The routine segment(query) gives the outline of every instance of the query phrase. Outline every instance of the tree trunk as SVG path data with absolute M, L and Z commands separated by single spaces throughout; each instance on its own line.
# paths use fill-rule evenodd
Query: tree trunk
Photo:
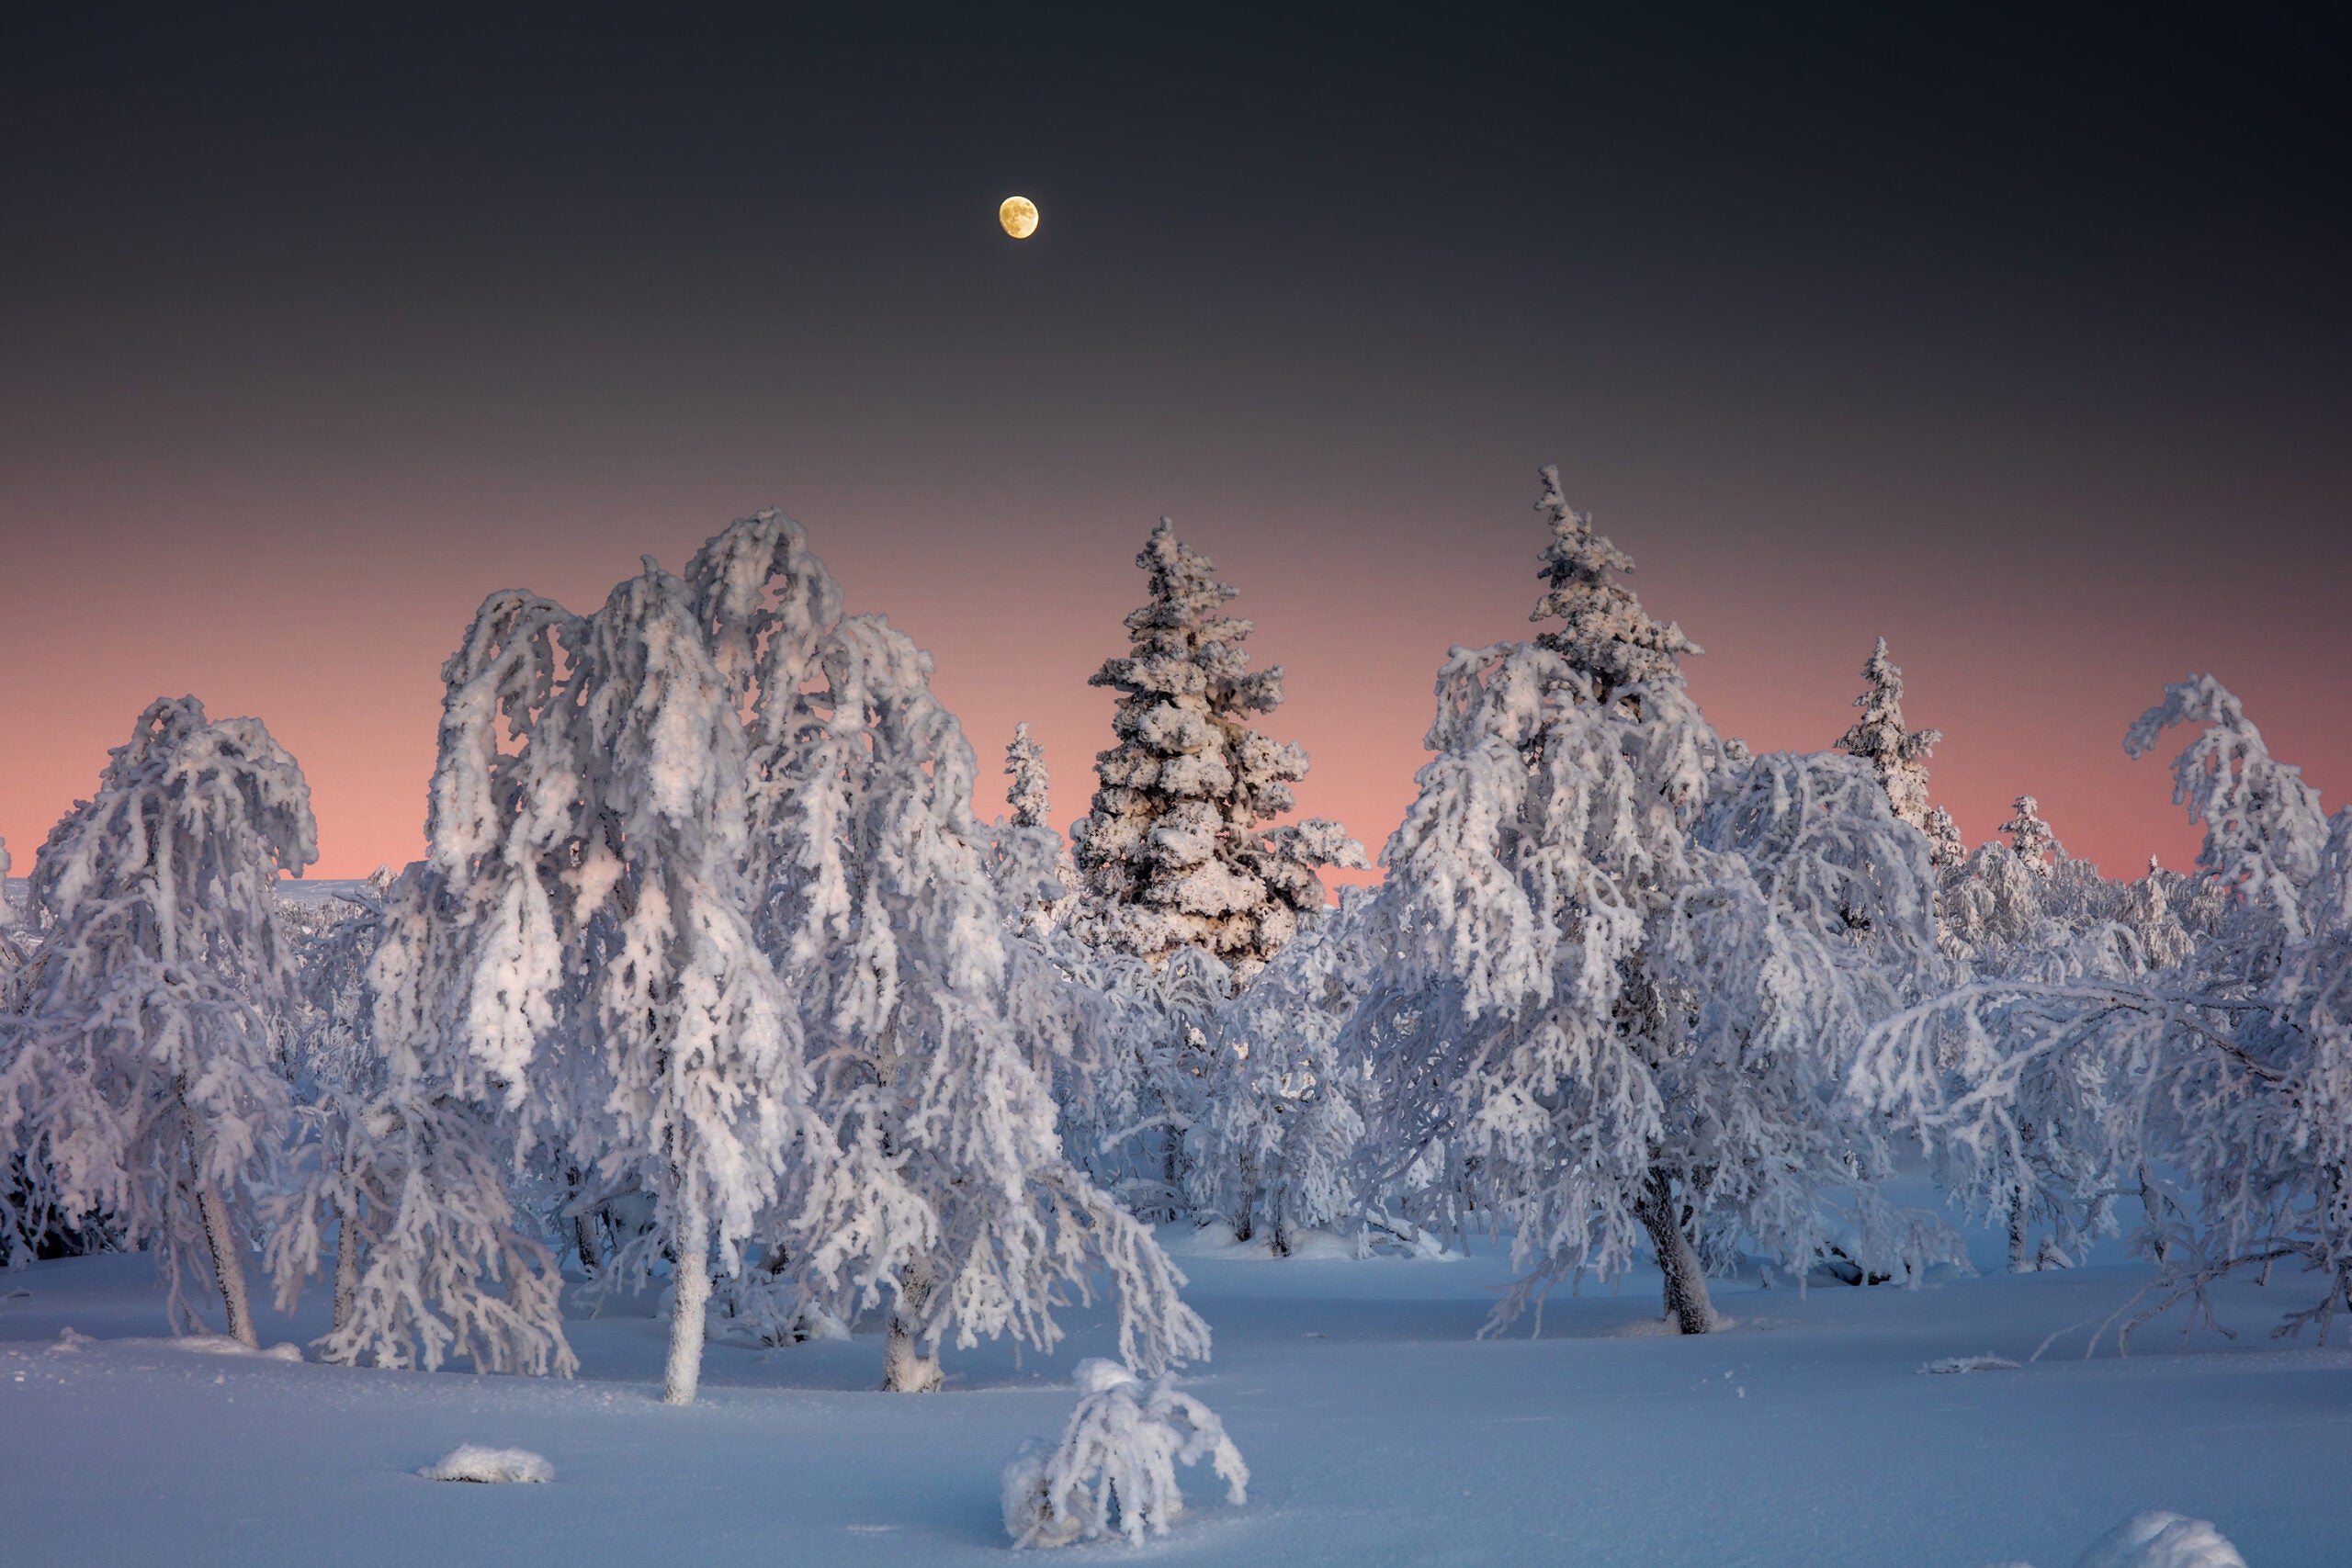
M 2139 1193 L 2142 1199 L 2146 1224 L 2154 1243 L 2159 1265 L 2168 1265 L 2170 1260 L 2170 1247 L 2164 1235 L 2161 1201 L 2146 1167 L 2143 1163 L 2138 1168 Z
M 258 1348 L 257 1333 L 253 1324 L 245 1272 L 224 1201 L 209 1186 L 198 1187 L 197 1201 L 224 1306 L 227 1335 L 250 1348 Z
M 1663 1176 L 1654 1173 L 1646 1182 L 1636 1213 L 1649 1234 L 1664 1276 L 1665 1312 L 1683 1334 L 1705 1334 L 1717 1326 L 1700 1260 L 1679 1219 L 1668 1183 Z
M 890 1316 L 886 1345 L 884 1391 L 897 1393 L 938 1392 L 944 1381 L 934 1347 L 929 1355 L 922 1352 L 916 1333 L 921 1309 L 932 1288 L 928 1265 L 919 1262 L 910 1268 L 903 1292 Z
M 2025 1197 L 2022 1191 L 2013 1194 L 2009 1211 L 2007 1271 L 2013 1274 L 2035 1271 L 2035 1265 L 2027 1249 L 2028 1229 Z
M 602 1260 L 594 1211 L 579 1209 L 582 1190 L 582 1173 L 577 1167 L 567 1168 L 567 1185 L 572 1212 L 572 1226 L 577 1251 L 583 1274 L 593 1279 L 598 1273 Z
M 601 1249 L 596 1233 L 595 1215 L 592 1213 L 583 1213 L 573 1216 L 575 1240 L 583 1274 L 591 1278 L 597 1276 L 602 1265 Z
M 349 1324 L 355 1305 L 359 1267 L 359 1249 L 355 1217 L 347 1213 L 341 1218 L 338 1233 L 334 1303 L 334 1329 L 339 1333 Z
M 695 1398 L 705 1333 L 705 1317 L 710 1289 L 707 1252 L 709 1229 L 698 1197 L 690 1197 L 684 1201 L 675 1234 L 675 1287 L 663 1402 L 674 1405 L 691 1404 Z

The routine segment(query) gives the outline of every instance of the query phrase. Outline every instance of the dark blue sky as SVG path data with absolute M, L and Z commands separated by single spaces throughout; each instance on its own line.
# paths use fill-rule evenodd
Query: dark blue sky
M 1293 694 L 1271 726 L 1317 755 L 1303 799 L 1377 841 L 1401 810 L 1443 648 L 1521 634 L 1534 593 L 1533 467 L 1549 460 L 1643 567 L 1635 586 L 1711 649 L 1691 680 L 1720 725 L 1761 745 L 1824 745 L 1841 729 L 1871 637 L 1886 633 L 1913 682 L 1913 720 L 1945 728 L 1938 789 L 1979 838 L 2029 789 L 2071 844 L 2123 866 L 2187 845 L 2153 763 L 2125 764 L 2119 736 L 2165 680 L 2211 667 L 2332 798 L 2352 780 L 2346 712 L 2352 246 L 2352 31 L 2324 7 L 1913 14 L 1914 7 L 1632 7 L 1530 25 L 1414 10 L 859 10 L 857 21 L 621 17 L 581 8 L 255 12 L 21 6 L 0 12 L 0 834 L 28 850 L 158 691 L 268 718 L 313 774 L 330 873 L 413 853 L 440 660 L 483 592 L 518 581 L 588 605 L 647 548 L 673 563 L 730 516 L 771 502 L 801 515 L 860 606 L 888 610 L 940 656 L 940 683 L 985 753 L 1023 716 L 1046 740 L 1069 817 L 1107 728 L 1083 675 L 1117 643 L 1143 534 L 1166 511 L 1229 572 Z M 990 216 L 1015 189 L 1040 202 L 1040 234 L 1016 246 Z

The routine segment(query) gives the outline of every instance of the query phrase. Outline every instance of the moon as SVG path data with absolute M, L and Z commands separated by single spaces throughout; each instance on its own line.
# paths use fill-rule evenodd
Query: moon
M 1039 220 L 1038 209 L 1033 201 L 1023 196 L 1012 196 L 1004 199 L 999 209 L 1000 221 L 1006 233 L 1016 240 L 1027 238 L 1036 231 Z

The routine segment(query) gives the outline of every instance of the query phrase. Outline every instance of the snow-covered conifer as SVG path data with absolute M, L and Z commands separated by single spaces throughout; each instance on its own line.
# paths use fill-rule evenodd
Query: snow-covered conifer
M 2038 817 L 2038 801 L 2030 795 L 2016 797 L 2013 818 L 2002 824 L 1999 830 L 2010 836 L 2012 852 L 2019 864 L 2036 874 L 2048 875 L 2052 871 L 2052 857 L 2063 859 L 2065 853 L 2049 825 Z
M 1939 872 L 1961 865 L 1967 859 L 1967 847 L 1955 821 L 1942 806 L 1936 806 L 1929 809 L 1925 829 L 1930 840 L 1932 863 Z
M 1242 646 L 1252 623 L 1221 614 L 1237 591 L 1214 579 L 1212 562 L 1175 538 L 1163 517 L 1136 561 L 1149 577 L 1148 602 L 1127 616 L 1129 652 L 1107 660 L 1090 682 L 1120 693 L 1113 725 L 1120 743 L 1096 759 L 1100 784 L 1090 811 L 1073 829 L 1077 862 L 1090 902 L 1090 928 L 1099 939 L 1157 964 L 1186 943 L 1203 947 L 1247 976 L 1295 932 L 1301 916 L 1323 905 L 1320 867 L 1362 865 L 1362 849 L 1334 824 L 1317 819 L 1266 833 L 1260 825 L 1294 808 L 1293 784 L 1305 776 L 1309 762 L 1302 747 L 1267 740 L 1248 721 L 1278 706 L 1283 699 L 1281 667 L 1251 672 Z
M 1040 930 L 1056 924 L 1080 882 L 1066 841 L 1052 829 L 1048 774 L 1041 746 L 1031 738 L 1027 722 L 1017 724 L 1013 740 L 1008 746 L 1004 772 L 1011 781 L 1006 797 L 1012 814 L 995 833 L 996 878 L 1001 896 L 1020 912 L 1019 924 L 1023 930 Z
M 1055 1547 L 1116 1532 L 1139 1547 L 1148 1533 L 1164 1536 L 1183 1507 L 1175 1468 L 1205 1460 L 1227 1484 L 1227 1502 L 1238 1507 L 1247 1502 L 1248 1468 L 1217 1416 L 1201 1402 L 1175 1389 L 1170 1375 L 1144 1383 L 1126 1366 L 1104 1359 L 1090 1359 L 1079 1364 L 1073 1380 L 1083 1394 L 1056 1448 L 1032 1441 L 1006 1466 L 1002 1484 L 1003 1518 L 1016 1547 Z
M 5 840 L 0 840 L 0 1015 L 16 1010 L 15 987 L 26 957 L 12 897 L 6 885 L 12 864 Z
M 1012 781 L 1007 796 L 1014 825 L 1026 828 L 1050 828 L 1049 776 L 1044 761 L 1043 748 L 1031 738 L 1027 722 L 1017 723 L 1013 740 L 1008 745 L 1005 773 Z
M 1535 506 L 1548 520 L 1553 535 L 1541 558 L 1548 590 L 1529 618 L 1535 623 L 1556 618 L 1565 624 L 1538 634 L 1536 645 L 1555 653 L 1591 684 L 1593 700 L 1607 705 L 1621 688 L 1677 675 L 1679 655 L 1704 652 L 1683 635 L 1678 624 L 1656 622 L 1643 608 L 1637 596 L 1615 579 L 1615 573 L 1634 570 L 1634 560 L 1593 530 L 1591 515 L 1575 512 L 1564 496 L 1556 466 L 1546 465 L 1539 471 L 1545 489 Z
M 1885 638 L 1881 637 L 1862 671 L 1866 687 L 1855 703 L 1864 712 L 1836 743 L 1838 750 L 1869 761 L 1887 793 L 1896 818 L 1932 835 L 1925 761 L 1942 737 L 1938 730 L 1907 731 L 1901 706 L 1904 687 L 1900 669 L 1890 661 Z
M 198 1255 L 207 1258 L 232 1338 L 257 1344 L 246 1287 L 252 1201 L 271 1187 L 291 1113 L 287 1083 L 277 1071 L 276 1015 L 292 1004 L 296 976 L 272 886 L 280 872 L 296 874 L 316 859 L 316 829 L 301 770 L 254 718 L 209 720 L 195 697 L 157 701 L 140 716 L 129 743 L 113 750 L 95 793 L 57 825 L 37 858 L 32 886 L 51 926 L 19 1011 L 0 1021 L 0 1157 L 23 1178 L 1 1197 L 0 1223 L 19 1246 L 43 1223 L 104 1213 L 130 1244 L 153 1247 L 170 1290 L 175 1330 L 201 1329 L 187 1292 Z

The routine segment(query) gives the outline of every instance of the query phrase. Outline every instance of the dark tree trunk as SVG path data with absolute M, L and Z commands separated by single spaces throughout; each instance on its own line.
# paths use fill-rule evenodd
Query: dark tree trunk
M 1700 1259 L 1680 1221 L 1668 1179 L 1654 1172 L 1647 1181 L 1636 1213 L 1651 1237 L 1664 1278 L 1664 1312 L 1683 1334 L 1705 1334 L 1717 1326 Z

